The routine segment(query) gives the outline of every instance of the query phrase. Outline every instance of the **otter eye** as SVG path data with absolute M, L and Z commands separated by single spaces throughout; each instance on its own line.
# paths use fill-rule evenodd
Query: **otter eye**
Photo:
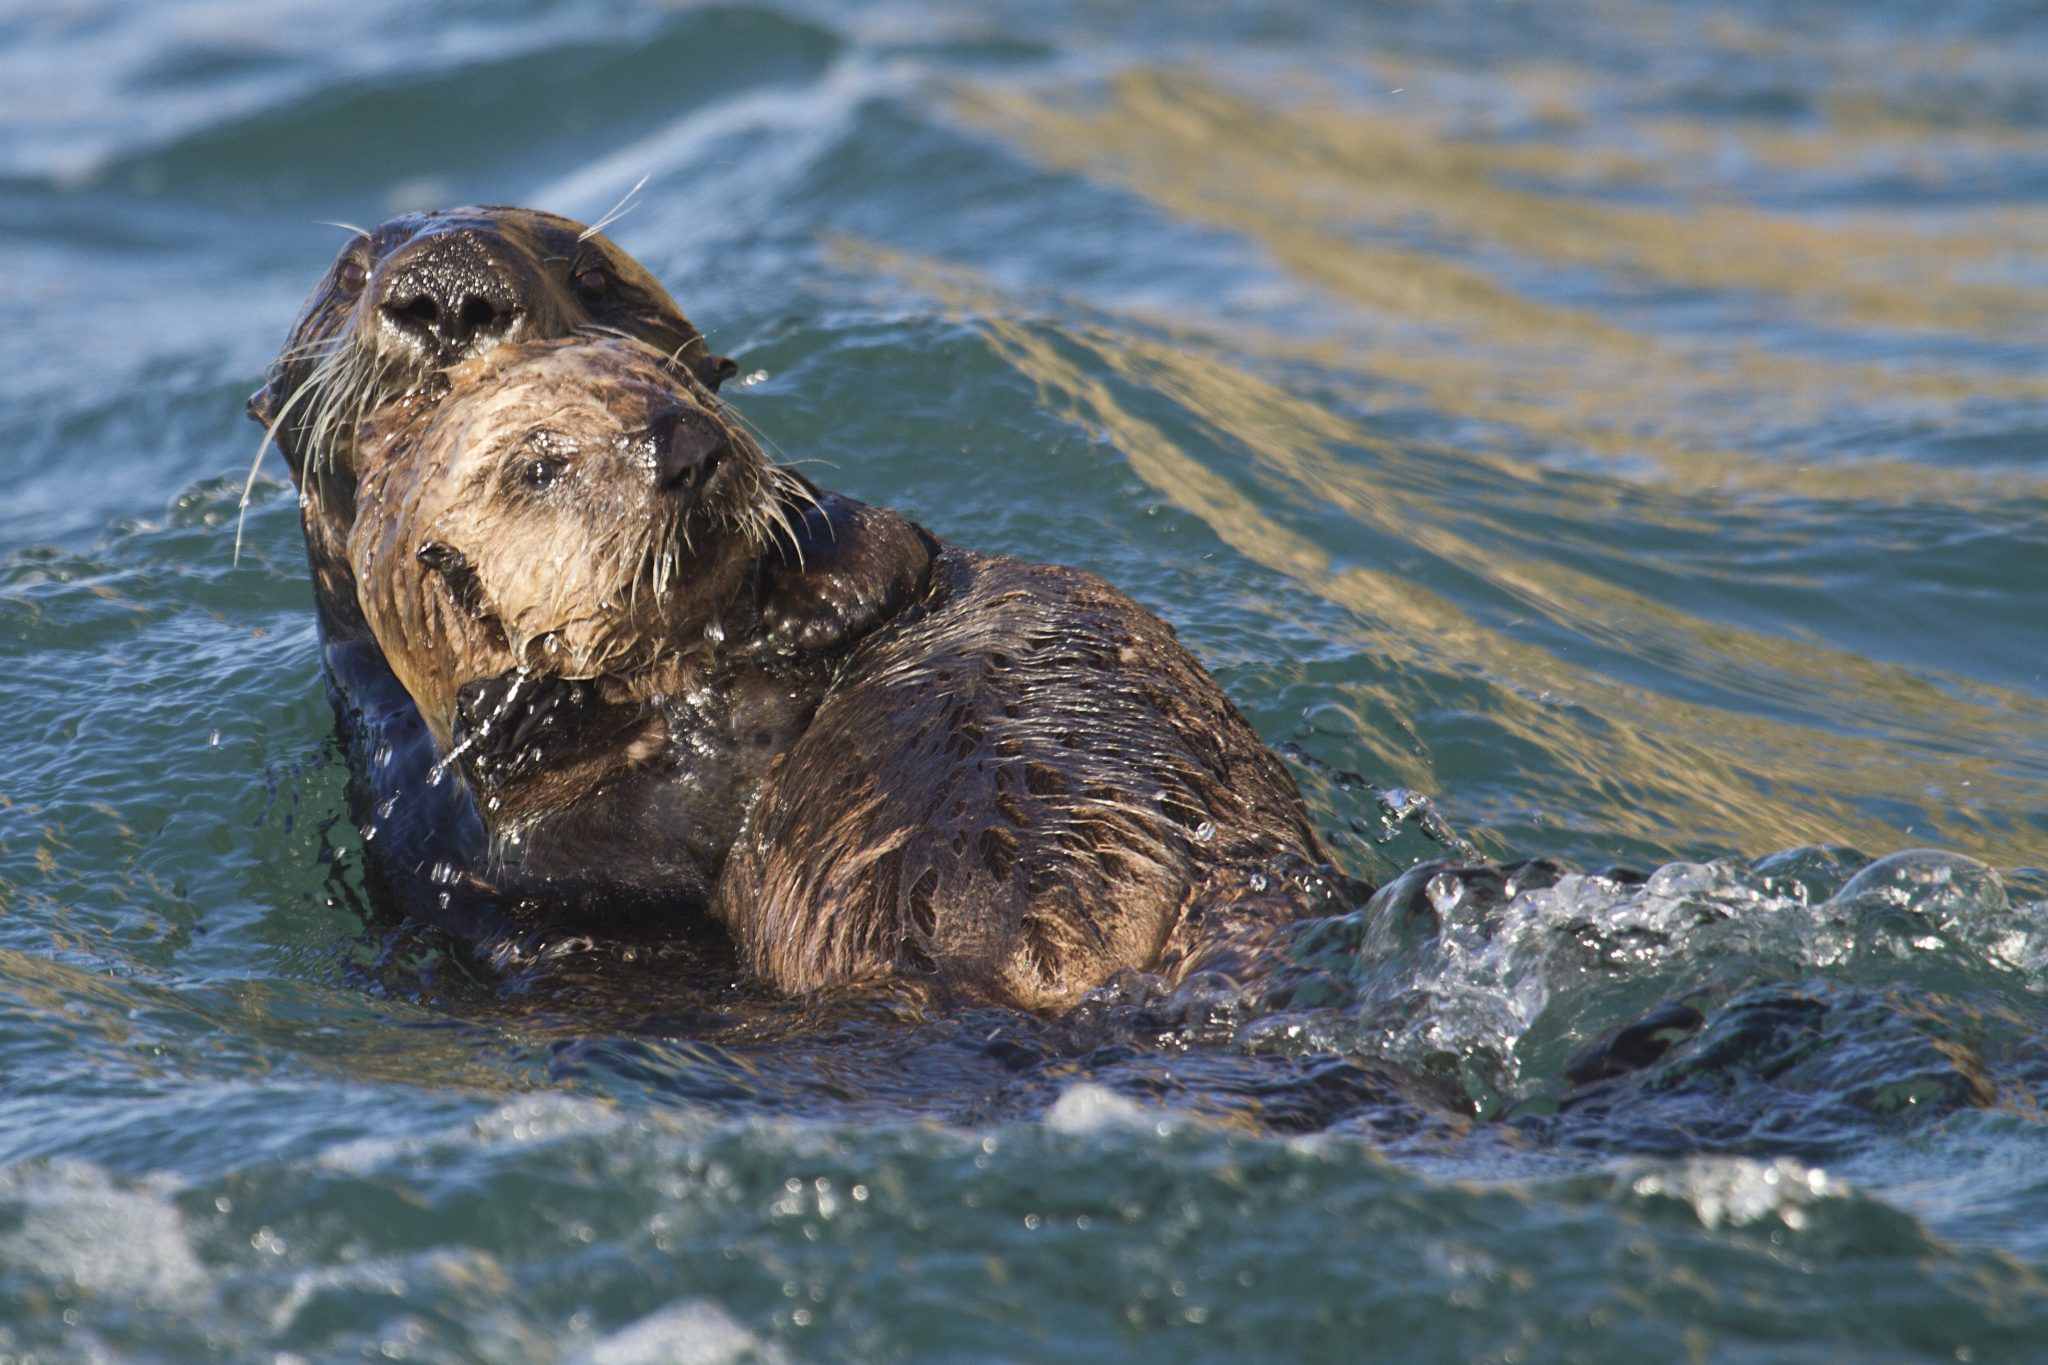
M 608 291 L 609 279 L 602 268 L 593 266 L 576 273 L 571 282 L 575 293 L 586 302 L 591 302 L 600 298 Z
M 508 483 L 515 482 L 531 491 L 546 490 L 556 483 L 568 468 L 577 450 L 576 445 L 544 427 L 531 432 L 522 443 L 517 461 L 508 465 L 501 477 Z
M 342 293 L 352 296 L 360 294 L 367 283 L 369 275 L 368 266 L 359 258 L 352 254 L 342 258 L 335 270 L 335 285 Z

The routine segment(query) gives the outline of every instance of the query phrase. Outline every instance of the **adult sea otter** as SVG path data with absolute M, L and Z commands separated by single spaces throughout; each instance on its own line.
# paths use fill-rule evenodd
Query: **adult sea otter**
M 248 410 L 280 449 L 297 489 L 322 641 L 323 667 L 350 754 L 352 804 L 372 839 L 370 869 L 376 898 L 403 911 L 436 917 L 469 934 L 492 909 L 462 892 L 485 847 L 473 804 L 457 784 L 432 782 L 436 754 L 410 698 L 392 675 L 363 621 L 345 551 L 362 467 L 356 434 L 365 412 L 394 403 L 431 401 L 448 368 L 506 342 L 567 336 L 582 331 L 630 336 L 676 357 L 701 382 L 714 389 L 735 370 L 730 360 L 711 354 L 698 330 L 646 270 L 599 232 L 566 218 L 518 207 L 480 206 L 404 215 L 350 238 L 317 285 Z

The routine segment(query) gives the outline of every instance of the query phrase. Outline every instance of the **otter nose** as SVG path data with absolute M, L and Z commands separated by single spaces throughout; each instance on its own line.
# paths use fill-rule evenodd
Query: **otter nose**
M 663 489 L 694 500 L 731 452 L 728 436 L 722 425 L 706 413 L 680 405 L 669 405 L 652 414 L 642 442 L 652 456 L 656 475 Z
M 398 332 L 444 358 L 452 359 L 486 349 L 507 337 L 520 313 L 516 290 L 477 233 L 465 230 L 425 237 L 408 245 L 393 256 L 382 271 L 377 303 L 381 313 Z

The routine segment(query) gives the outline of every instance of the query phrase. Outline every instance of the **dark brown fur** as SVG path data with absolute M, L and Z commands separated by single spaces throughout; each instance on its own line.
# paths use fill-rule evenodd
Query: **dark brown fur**
M 380 415 L 379 476 L 367 478 L 350 548 L 369 624 L 484 805 L 503 876 L 583 886 L 717 917 L 758 976 L 788 992 L 895 973 L 927 976 L 946 989 L 1038 1009 L 1063 1008 L 1122 968 L 1182 973 L 1221 960 L 1248 935 L 1308 909 L 1324 853 L 1291 777 L 1165 624 L 1093 575 L 949 548 L 894 514 L 824 495 L 766 463 L 704 388 L 648 350 L 613 342 L 507 347 L 459 373 L 433 413 L 397 406 Z M 689 451 L 654 454 L 653 426 L 717 446 L 716 475 L 700 478 Z M 538 497 L 515 487 L 532 450 L 576 451 Z

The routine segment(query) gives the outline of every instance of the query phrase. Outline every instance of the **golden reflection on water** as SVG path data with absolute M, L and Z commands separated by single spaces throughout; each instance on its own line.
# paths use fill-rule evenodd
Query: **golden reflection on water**
M 1659 180 L 1660 162 L 1542 143 L 1482 141 L 1445 135 L 1435 123 L 1408 115 L 1262 105 L 1198 76 L 1154 69 L 1121 74 L 1098 105 L 1077 114 L 1020 92 L 973 92 L 964 97 L 989 125 L 1013 135 L 1041 161 L 1127 184 L 1191 216 L 1228 215 L 1241 225 L 1327 236 L 1330 224 L 1391 230 L 1422 223 L 1450 237 L 1501 246 L 1559 265 L 1586 265 L 1668 285 L 1754 291 L 1802 303 L 1821 316 L 1918 328 L 2033 333 L 2048 302 L 2048 290 L 1977 281 L 1974 271 L 2048 231 L 2048 213 L 2011 211 L 1975 230 L 1933 234 L 1867 214 L 1839 213 L 1823 224 L 1731 204 L 1696 201 L 1671 209 L 1599 201 L 1587 191 Z M 1395 259 L 1432 269 L 1413 282 L 1364 271 L 1388 299 L 1428 296 L 1456 312 L 1466 305 L 1500 313 L 1495 325 L 1568 326 L 1599 338 L 1607 330 L 1587 317 L 1505 295 L 1477 272 L 1448 269 L 1427 253 L 1402 252 Z M 1517 187 L 1517 177 L 1570 183 L 1570 196 Z
M 1364 337 L 1328 342 L 1270 338 L 1270 351 L 1411 388 L 1431 407 L 1597 456 L 1646 463 L 1679 485 L 1911 501 L 1925 494 L 1926 467 L 1895 459 L 1759 459 L 1752 448 L 1760 413 L 1774 425 L 1809 425 L 1850 406 L 1879 404 L 1894 413 L 1949 411 L 1967 400 L 2048 397 L 2048 374 L 1855 363 L 1746 339 L 1770 328 L 1859 326 L 2015 340 L 2037 338 L 2048 315 L 2048 291 L 1995 278 L 2048 234 L 2048 214 L 2009 211 L 1945 233 L 1863 212 L 1810 221 L 1690 196 L 1669 207 L 1603 201 L 1592 191 L 1658 181 L 1659 162 L 1610 150 L 1454 136 L 1409 114 L 1261 103 L 1195 74 L 1145 69 L 1114 78 L 1097 99 L 1052 102 L 1024 89 L 976 88 L 958 94 L 965 116 L 1044 164 L 1133 190 L 1178 219 L 1226 229 L 1254 241 L 1292 277 L 1346 306 Z M 1710 294 L 1748 325 L 1674 338 L 1652 324 L 1660 296 Z M 1540 296 L 1559 270 L 1596 271 L 1613 293 L 1600 313 Z M 2020 468 L 1971 479 L 2005 497 L 2042 488 L 2041 474 Z M 1539 180 L 1568 194 L 1522 187 Z
M 1863 803 L 1894 797 L 1938 811 L 1948 839 L 2001 866 L 2037 860 L 2037 841 L 1981 813 L 2038 809 L 2039 787 L 1988 757 L 2028 747 L 2048 728 L 2048 705 L 2024 694 L 1927 675 L 1819 645 L 1697 618 L 1619 582 L 1515 550 L 1505 537 L 1479 543 L 1448 526 L 1441 491 L 1450 485 L 1508 490 L 1486 511 L 1503 526 L 1543 496 L 1523 469 L 1497 455 L 1387 443 L 1343 414 L 1220 359 L 1201 337 L 1174 345 L 1111 326 L 1067 327 L 1015 321 L 1021 311 L 972 271 L 844 240 L 839 251 L 856 268 L 891 273 L 977 325 L 1005 360 L 1036 383 L 1047 406 L 1108 435 L 1135 474 L 1237 552 L 1340 606 L 1357 629 L 1352 644 L 1398 673 L 1442 680 L 1476 670 L 1493 686 L 1486 719 L 1546 758 L 1532 806 L 1579 804 L 1589 820 L 1625 839 L 1754 854 L 1807 843 L 1839 842 L 1879 852 L 1926 839 L 1868 811 Z M 1376 538 L 1402 542 L 1484 579 L 1536 615 L 1625 653 L 1713 686 L 1757 708 L 1705 705 L 1623 682 L 1486 623 L 1410 578 L 1346 562 L 1289 508 L 1332 506 Z M 1250 452 L 1244 470 L 1214 467 L 1186 450 L 1127 401 L 1132 390 L 1165 396 L 1228 447 Z M 1390 736 L 1358 735 L 1381 780 L 1433 790 L 1455 817 L 1459 793 Z M 1578 519 L 1595 536 L 1611 512 L 1576 504 L 1542 509 L 1546 519 Z M 1969 791 L 1968 809 L 1934 793 Z M 1250 493 L 1236 481 L 1248 475 L 1267 496 Z M 1806 725 L 1759 712 L 1809 715 Z

